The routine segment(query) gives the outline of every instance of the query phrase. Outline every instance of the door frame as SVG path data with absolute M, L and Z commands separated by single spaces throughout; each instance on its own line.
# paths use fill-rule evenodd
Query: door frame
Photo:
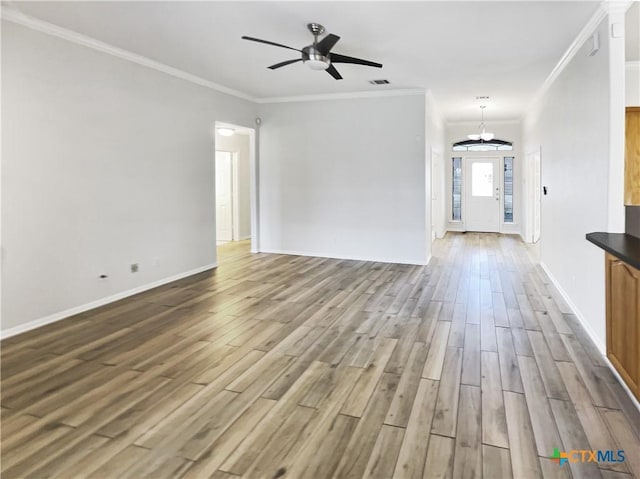
M 472 161 L 484 160 L 497 161 L 498 174 L 497 179 L 500 194 L 498 212 L 498 228 L 497 233 L 502 233 L 503 229 L 504 217 L 504 156 L 496 155 L 470 156 L 460 155 L 462 158 L 462 165 L 463 169 L 462 176 L 462 184 L 463 198 L 461 212 L 462 220 L 465 231 L 470 231 L 468 228 L 468 209 L 471 185 L 471 181 L 468 181 L 471 176 L 471 169 L 470 165 Z
M 214 157 L 213 160 L 215 169 L 216 132 L 218 128 L 224 127 L 233 129 L 248 134 L 249 140 L 249 162 L 250 176 L 249 180 L 250 196 L 250 206 L 251 241 L 250 253 L 258 253 L 260 250 L 260 239 L 259 194 L 259 170 L 257 162 L 258 155 L 257 150 L 257 133 L 256 128 L 236 124 L 223 121 L 215 121 L 213 128 Z M 235 232 L 235 227 L 238 223 L 234 218 L 234 237 L 238 237 Z M 213 186 L 214 200 L 215 202 L 215 181 Z M 237 183 L 234 183 L 234 190 L 237 191 Z M 215 221 L 214 223 L 214 237 L 215 235 Z M 232 202 L 237 205 L 237 200 Z

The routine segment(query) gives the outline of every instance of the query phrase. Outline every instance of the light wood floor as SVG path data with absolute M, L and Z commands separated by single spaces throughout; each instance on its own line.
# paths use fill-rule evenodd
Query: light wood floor
M 221 258 L 219 268 L 2 342 L 2 477 L 78 477 L 311 478 L 539 478 L 640 478 L 640 416 L 542 270 L 531 261 L 527 246 L 510 236 L 468 234 L 450 236 L 437 242 L 434 258 L 428 267 L 265 254 L 249 255 L 247 242 L 242 253 Z M 549 458 L 554 449 L 625 450 L 627 461 L 618 464 L 572 463 L 561 467 Z

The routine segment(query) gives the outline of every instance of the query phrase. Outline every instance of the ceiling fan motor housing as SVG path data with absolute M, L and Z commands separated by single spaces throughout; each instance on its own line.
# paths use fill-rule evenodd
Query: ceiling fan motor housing
M 330 59 L 326 56 L 321 53 L 316 49 L 314 45 L 310 45 L 302 49 L 302 56 L 303 62 L 313 70 L 326 70 L 330 65 Z

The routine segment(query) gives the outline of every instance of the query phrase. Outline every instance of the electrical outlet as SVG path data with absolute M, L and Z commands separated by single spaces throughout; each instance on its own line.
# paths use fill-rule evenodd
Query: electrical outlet
M 130 265 L 131 273 L 135 273 L 139 271 L 139 265 L 138 263 L 134 263 Z

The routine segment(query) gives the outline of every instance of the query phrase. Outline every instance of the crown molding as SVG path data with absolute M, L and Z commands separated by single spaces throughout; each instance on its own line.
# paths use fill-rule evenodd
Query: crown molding
M 1 10 L 2 19 L 24 26 L 31 29 L 63 39 L 131 62 L 207 88 L 245 100 L 256 102 L 255 98 L 240 91 L 232 89 L 146 57 L 95 39 L 22 13 L 14 8 L 3 6 Z
M 640 70 L 640 61 L 626 61 L 625 64 L 625 69 L 634 71 L 636 70 Z
M 601 3 L 601 7 L 605 12 L 607 14 L 624 14 L 630 8 L 634 1 L 628 0 L 603 0 Z
M 164 73 L 191 83 L 245 100 L 260 104 L 296 102 L 364 98 L 416 95 L 426 93 L 421 89 L 404 89 L 339 93 L 308 95 L 285 97 L 272 97 L 258 98 L 237 90 L 222 85 L 135 53 L 109 44 L 79 33 L 36 18 L 25 14 L 13 7 L 2 6 L 0 10 L 0 17 L 4 20 L 87 47 L 136 64 Z
M 535 105 L 544 95 L 562 72 L 568 65 L 591 35 L 592 35 L 599 25 L 606 17 L 611 7 L 611 3 L 619 3 L 617 2 L 602 2 L 586 24 L 578 34 L 554 68 L 534 95 L 530 105 Z M 531 107 L 526 110 L 531 110 Z
M 368 98 L 387 97 L 408 96 L 425 95 L 425 90 L 421 89 L 398 89 L 394 90 L 372 91 L 351 92 L 323 94 L 305 95 L 285 97 L 275 97 L 259 98 L 254 101 L 260 104 L 287 103 L 296 102 L 306 102 L 317 101 L 336 100 L 351 99 Z

